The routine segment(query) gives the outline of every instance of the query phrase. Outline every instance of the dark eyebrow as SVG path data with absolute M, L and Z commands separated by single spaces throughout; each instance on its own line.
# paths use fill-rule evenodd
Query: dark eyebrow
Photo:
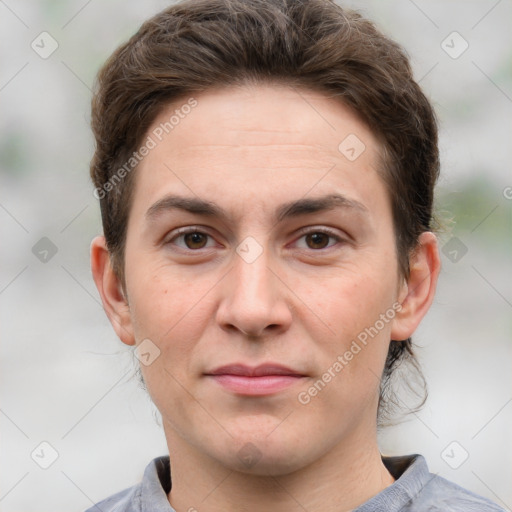
M 315 198 L 301 199 L 293 201 L 280 205 L 276 212 L 274 220 L 280 222 L 286 219 L 313 213 L 330 210 L 341 207 L 354 209 L 364 213 L 368 213 L 368 208 L 361 203 L 357 201 L 338 194 L 333 194 Z M 220 207 L 216 203 L 197 198 L 172 195 L 168 195 L 154 203 L 146 212 L 146 217 L 149 219 L 156 217 L 162 212 L 174 209 L 179 209 L 194 214 L 210 217 L 216 217 L 226 221 L 229 215 Z

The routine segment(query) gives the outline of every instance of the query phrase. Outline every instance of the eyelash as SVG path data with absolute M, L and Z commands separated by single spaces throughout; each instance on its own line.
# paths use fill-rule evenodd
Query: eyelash
M 308 231 L 304 231 L 300 232 L 300 238 L 312 234 L 322 233 L 334 239 L 338 244 L 344 242 L 345 240 L 333 231 L 327 228 L 317 228 L 313 229 L 309 229 Z M 213 238 L 210 234 L 202 231 L 195 227 L 188 227 L 184 228 L 178 229 L 174 236 L 164 243 L 167 245 L 174 242 L 177 238 L 182 237 L 188 234 L 194 233 L 198 233 Z M 180 247 L 178 248 L 183 251 L 192 252 L 199 252 L 204 249 L 208 249 L 210 248 L 192 249 Z M 314 252 L 318 252 L 327 250 L 333 248 L 336 244 L 320 249 L 308 249 Z

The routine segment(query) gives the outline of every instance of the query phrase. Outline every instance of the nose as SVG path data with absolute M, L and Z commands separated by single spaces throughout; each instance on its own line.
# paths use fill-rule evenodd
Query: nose
M 277 265 L 271 261 L 268 250 L 264 250 L 254 261 L 246 260 L 237 253 L 234 258 L 233 266 L 227 275 L 221 290 L 222 296 L 216 316 L 218 324 L 224 329 L 232 331 L 239 331 L 249 338 L 260 338 L 270 333 L 275 335 L 288 329 L 293 319 L 289 300 L 293 295 L 286 284 L 286 277 L 277 269 Z

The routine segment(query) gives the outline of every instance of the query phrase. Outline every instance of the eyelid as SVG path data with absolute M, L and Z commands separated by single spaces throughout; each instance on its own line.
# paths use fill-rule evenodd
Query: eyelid
M 341 235 L 337 231 L 332 228 L 326 226 L 322 226 L 318 225 L 319 226 L 308 226 L 299 230 L 297 234 L 302 236 L 306 234 L 321 232 L 332 236 L 335 238 L 341 239 Z
M 347 233 L 346 237 L 340 235 L 335 229 L 325 226 L 308 226 L 299 230 L 296 234 L 295 242 L 299 239 L 309 234 L 318 233 L 322 233 L 336 240 L 337 244 L 332 245 L 321 249 L 302 249 L 317 252 L 326 251 L 344 242 L 347 242 L 347 238 L 351 238 Z M 215 238 L 206 227 L 198 225 L 192 225 L 179 228 L 177 228 L 171 232 L 173 236 L 166 236 L 164 239 L 164 244 L 169 244 L 179 237 L 191 233 L 199 232 L 213 239 Z M 206 249 L 211 249 L 211 247 L 206 247 L 198 249 L 190 249 L 179 247 L 177 249 L 189 252 L 199 252 Z
M 327 251 L 334 248 L 340 244 L 348 241 L 349 235 L 343 236 L 341 235 L 335 230 L 326 226 L 308 226 L 298 231 L 297 235 L 298 237 L 295 241 L 309 234 L 318 233 L 322 233 L 327 235 L 331 238 L 335 239 L 337 243 L 328 247 L 320 249 L 303 249 L 308 250 L 315 252 Z
M 192 225 L 190 226 L 186 226 L 174 229 L 168 234 L 164 237 L 163 241 L 164 245 L 169 243 L 179 237 L 179 236 L 197 232 L 209 236 L 210 238 L 214 238 L 213 236 L 206 227 L 198 225 Z

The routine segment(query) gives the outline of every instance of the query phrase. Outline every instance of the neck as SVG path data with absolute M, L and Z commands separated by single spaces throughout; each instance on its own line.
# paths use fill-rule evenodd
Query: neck
M 254 512 L 267 509 L 276 512 L 339 512 L 352 510 L 380 492 L 395 481 L 383 464 L 375 435 L 372 443 L 366 437 L 362 444 L 360 435 L 343 441 L 343 446 L 337 446 L 323 457 L 312 464 L 294 472 L 277 476 L 260 476 L 234 471 L 203 455 L 167 429 L 166 436 L 170 447 L 172 488 L 168 500 L 177 512 Z

